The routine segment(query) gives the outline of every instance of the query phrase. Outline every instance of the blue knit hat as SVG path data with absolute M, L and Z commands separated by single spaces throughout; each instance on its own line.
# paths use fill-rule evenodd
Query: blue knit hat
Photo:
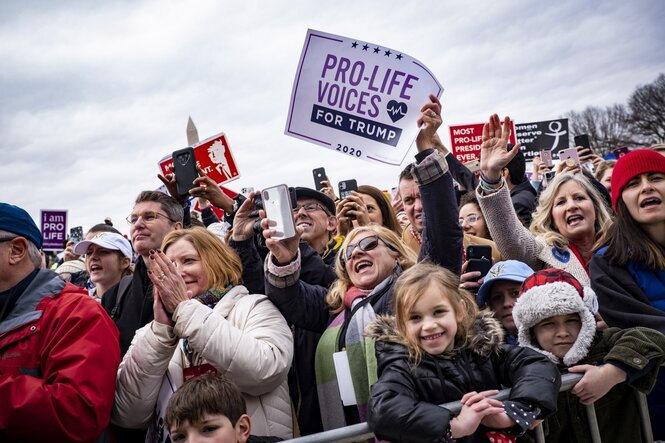
M 479 305 L 481 306 L 485 304 L 489 298 L 489 294 L 494 284 L 499 281 L 509 281 L 518 283 L 522 283 L 527 277 L 531 276 L 534 272 L 529 266 L 522 262 L 515 260 L 508 260 L 495 263 L 490 269 L 478 291 L 476 298 Z
M 26 238 L 41 249 L 43 241 L 41 232 L 29 214 L 23 209 L 7 203 L 0 203 L 0 230 L 10 232 Z

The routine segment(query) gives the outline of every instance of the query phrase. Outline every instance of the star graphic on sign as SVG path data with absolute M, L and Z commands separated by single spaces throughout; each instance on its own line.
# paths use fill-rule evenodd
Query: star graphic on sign
M 403 56 L 401 55 L 403 54 L 397 54 L 396 57 L 396 59 L 401 60 Z
M 390 50 L 386 50 L 385 52 L 385 56 L 389 56 L 388 57 L 392 54 Z
M 356 48 L 358 44 L 357 42 L 353 42 L 352 45 L 353 48 Z
M 374 51 L 375 54 L 380 52 L 380 48 L 379 47 L 375 47 L 373 51 Z
M 364 44 L 362 47 L 363 51 L 367 51 L 369 47 L 367 44 Z

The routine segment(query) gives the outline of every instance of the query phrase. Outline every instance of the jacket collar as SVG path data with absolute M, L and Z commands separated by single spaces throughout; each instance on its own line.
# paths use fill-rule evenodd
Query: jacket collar
M 0 325 L 0 334 L 38 319 L 42 316 L 42 311 L 35 310 L 37 306 L 45 297 L 55 295 L 61 292 L 65 286 L 65 282 L 53 271 L 41 269 L 33 280 L 23 292 L 8 317 Z

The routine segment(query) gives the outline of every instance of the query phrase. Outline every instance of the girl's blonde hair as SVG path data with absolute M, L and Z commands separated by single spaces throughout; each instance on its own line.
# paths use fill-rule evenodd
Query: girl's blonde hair
M 179 240 L 183 239 L 192 244 L 201 258 L 201 262 L 209 282 L 210 286 L 207 290 L 212 288 L 221 289 L 225 288 L 230 284 L 234 286 L 240 284 L 242 277 L 242 266 L 240 258 L 233 249 L 226 245 L 215 235 L 206 229 L 201 227 L 196 227 L 188 229 L 180 229 L 172 231 L 165 236 L 161 248 L 165 253 L 169 247 Z
M 452 306 L 457 320 L 457 330 L 455 338 L 455 347 L 464 346 L 466 339 L 478 313 L 478 308 L 473 297 L 468 291 L 459 288 L 459 277 L 450 271 L 437 265 L 425 263 L 419 263 L 400 275 L 395 286 L 394 297 L 395 314 L 397 331 L 406 342 L 411 362 L 414 366 L 418 365 L 424 352 L 419 343 L 410 337 L 407 332 L 407 323 L 415 305 L 426 290 L 432 285 L 436 287 Z
M 389 245 L 390 253 L 395 255 L 398 263 L 403 269 L 407 269 L 416 263 L 417 257 L 413 251 L 407 246 L 395 232 L 385 227 L 377 225 L 368 225 L 354 228 L 346 237 L 343 242 L 338 251 L 335 264 L 336 268 L 336 273 L 338 277 L 333 284 L 326 297 L 326 301 L 330 307 L 330 312 L 334 315 L 344 310 L 344 296 L 349 288 L 353 286 L 346 268 L 345 251 L 347 246 L 353 242 L 359 233 L 369 232 L 378 236 L 385 244 Z
M 568 248 L 569 240 L 557 231 L 552 215 L 552 211 L 557 193 L 562 185 L 571 181 L 582 187 L 592 202 L 595 214 L 595 222 L 594 226 L 596 237 L 593 249 L 596 249 L 604 244 L 607 232 L 612 222 L 612 217 L 602 196 L 585 176 L 581 174 L 574 174 L 567 173 L 557 175 L 539 197 L 538 205 L 533 215 L 530 231 L 536 236 L 542 237 L 548 245 L 563 249 Z

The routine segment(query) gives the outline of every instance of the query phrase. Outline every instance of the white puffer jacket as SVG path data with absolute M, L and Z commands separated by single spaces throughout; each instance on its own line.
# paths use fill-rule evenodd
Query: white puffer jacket
M 183 384 L 183 367 L 190 366 L 183 350 L 181 336 L 188 339 L 189 347 L 195 351 L 193 365 L 209 363 L 238 386 L 246 400 L 248 413 L 252 421 L 252 434 L 276 436 L 287 439 L 293 437 L 291 410 L 287 381 L 287 376 L 293 356 L 293 344 L 292 333 L 281 314 L 265 295 L 248 294 L 246 287 L 236 285 L 211 309 L 195 299 L 180 303 L 173 315 L 175 326 L 171 327 L 154 321 L 138 330 L 119 368 L 112 422 L 126 428 L 146 428 L 151 420 L 166 371 L 176 388 Z

